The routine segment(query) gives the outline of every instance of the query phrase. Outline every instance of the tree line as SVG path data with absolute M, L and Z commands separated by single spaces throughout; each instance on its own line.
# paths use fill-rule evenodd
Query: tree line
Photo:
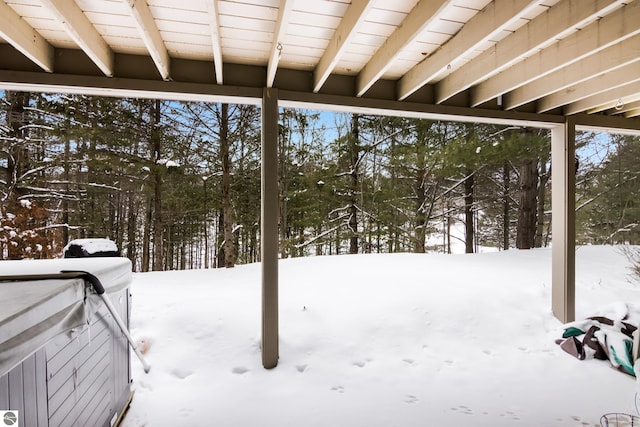
M 260 261 L 260 110 L 256 106 L 4 91 L 0 112 L 0 255 L 2 259 L 47 258 L 59 256 L 66 243 L 75 238 L 103 237 L 113 240 L 138 271 L 220 267 Z M 376 252 L 451 252 L 458 243 L 470 254 L 487 245 L 499 249 L 544 247 L 550 243 L 550 136 L 547 130 L 520 127 L 282 109 L 280 115 L 278 182 L 280 193 L 279 231 L 281 257 Z M 578 243 L 636 243 L 639 220 L 637 166 L 640 149 L 635 138 L 581 133 L 577 145 L 582 157 L 577 173 Z

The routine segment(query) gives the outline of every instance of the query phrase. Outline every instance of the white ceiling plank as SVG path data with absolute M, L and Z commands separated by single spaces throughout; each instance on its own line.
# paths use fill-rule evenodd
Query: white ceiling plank
M 640 2 L 634 2 L 616 10 L 597 21 L 572 34 L 524 60 L 513 65 L 508 69 L 484 81 L 472 89 L 471 98 L 471 105 L 475 106 L 529 83 L 535 79 L 543 77 L 556 70 L 602 50 L 613 44 L 640 33 Z
M 398 84 L 398 91 L 399 99 L 403 100 L 420 88 L 434 79 L 441 73 L 446 70 L 455 59 L 495 36 L 514 21 L 519 20 L 521 15 L 537 5 L 537 0 L 496 0 L 488 5 L 480 12 L 468 21 L 460 31 L 431 56 L 427 58 L 402 77 Z
M 621 0 L 569 0 L 558 3 L 496 44 L 489 48 L 462 69 L 447 76 L 436 85 L 436 102 L 440 103 L 478 83 L 502 71 L 516 62 L 568 35 L 575 28 L 580 28 L 596 19 L 600 16 L 605 15 L 621 5 Z
M 126 0 L 130 8 L 131 16 L 133 17 L 139 32 L 151 57 L 155 64 L 163 80 L 170 80 L 170 59 L 166 48 L 164 42 L 149 8 L 145 0 Z
M 629 70 L 628 66 L 640 62 L 636 49 L 640 44 L 640 34 L 603 50 L 597 55 L 593 55 L 548 74 L 544 79 L 539 79 L 518 88 L 504 96 L 504 108 L 509 110 L 541 98 L 546 98 L 537 104 L 540 111 L 547 111 L 589 95 L 590 90 L 595 93 L 595 86 L 591 89 L 590 86 L 595 84 L 595 80 L 604 79 L 612 88 L 614 84 L 622 84 L 637 76 L 624 71 Z M 636 65 L 635 70 L 640 70 Z
M 376 53 L 361 71 L 358 75 L 357 80 L 356 94 L 360 97 L 382 76 L 399 54 L 402 48 L 415 41 L 422 31 L 438 20 L 439 16 L 443 13 L 447 6 L 451 4 L 452 0 L 421 0 L 411 11 L 396 30 L 388 37 Z
M 212 46 L 216 83 L 219 85 L 223 84 L 223 63 L 221 43 L 220 28 L 218 5 L 218 0 L 206 0 L 207 9 L 210 20 L 210 34 Z
M 640 81 L 634 81 L 634 82 L 594 95 L 588 97 L 567 105 L 563 110 L 564 114 L 569 115 L 585 112 L 592 114 L 600 112 L 612 108 L 616 108 L 616 105 L 622 105 L 640 100 Z
M 53 15 L 58 23 L 63 27 L 65 31 L 106 76 L 113 77 L 114 69 L 114 57 L 113 52 L 81 9 L 73 2 L 62 0 L 42 0 L 42 5 L 48 9 Z
M 276 22 L 271 20 L 267 20 L 251 19 L 237 16 L 217 14 L 221 31 L 233 31 L 236 29 L 240 29 L 263 32 L 274 33 L 276 29 Z
M 326 80 L 337 64 L 345 50 L 349 46 L 363 21 L 372 7 L 374 1 L 368 0 L 353 0 L 323 54 L 314 72 L 314 84 L 313 91 L 318 92 Z
M 271 7 L 263 5 L 223 1 L 217 1 L 217 7 L 220 15 L 227 15 L 240 16 L 246 18 L 261 20 L 269 20 L 273 21 L 277 20 L 278 12 L 277 7 Z
M 298 24 L 290 24 L 288 27 L 288 36 L 294 36 L 304 38 L 313 38 L 317 39 L 326 40 L 326 44 L 330 40 L 333 34 L 334 30 L 332 29 L 325 28 L 313 26 L 306 26 Z
M 271 47 L 271 51 L 267 67 L 267 87 L 272 88 L 275 77 L 283 46 L 284 39 L 286 35 L 286 30 L 290 19 L 293 6 L 293 0 L 281 0 L 276 25 L 273 42 Z
M 4 2 L 0 0 L 0 36 L 11 44 L 15 48 L 37 65 L 44 70 L 50 73 L 54 71 L 54 47 L 48 42 L 33 28 L 12 9 Z

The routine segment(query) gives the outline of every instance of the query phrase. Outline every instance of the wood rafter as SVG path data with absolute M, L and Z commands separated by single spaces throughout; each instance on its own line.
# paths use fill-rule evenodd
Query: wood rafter
M 48 9 L 56 18 L 57 22 L 63 27 L 65 31 L 96 65 L 105 75 L 111 77 L 114 73 L 114 57 L 113 52 L 80 8 L 73 1 L 55 0 L 41 0 L 42 5 Z
M 398 91 L 399 99 L 403 100 L 420 88 L 431 81 L 444 71 L 457 58 L 474 49 L 482 43 L 486 42 L 512 24 L 538 4 L 538 0 L 495 0 L 478 13 L 453 37 L 432 55 L 407 72 L 400 80 L 398 84 Z
M 497 74 L 522 59 L 568 35 L 576 28 L 581 28 L 593 21 L 621 6 L 624 2 L 620 0 L 566 0 L 558 3 L 493 46 L 439 82 L 436 86 L 436 102 L 441 103 L 453 96 L 484 80 Z
M 564 113 L 568 115 L 584 112 L 591 114 L 597 113 L 620 106 L 622 107 L 626 104 L 638 101 L 640 100 L 640 81 L 634 81 L 634 82 L 620 86 L 604 92 L 596 94 L 567 105 L 564 109 Z
M 637 102 L 631 102 L 628 104 L 627 111 L 624 112 L 624 116 L 628 119 L 640 116 L 640 101 L 635 101 Z
M 272 88 L 281 55 L 281 52 L 284 47 L 283 41 L 285 37 L 288 23 L 293 5 L 293 0 L 280 0 L 280 4 L 274 37 L 268 64 L 267 69 L 267 87 Z
M 220 29 L 218 7 L 218 0 L 207 0 L 206 2 L 208 14 L 210 19 L 210 24 L 209 24 L 211 36 L 216 83 L 220 85 L 223 84 L 223 63 L 221 45 Z
M 391 65 L 398 56 L 403 48 L 411 43 L 431 24 L 435 21 L 453 0 L 421 0 L 411 11 L 405 18 L 399 27 L 391 35 L 378 50 L 357 76 L 357 96 L 362 96 L 383 74 Z
M 498 96 L 522 86 L 582 59 L 599 52 L 614 44 L 640 33 L 640 2 L 633 2 L 614 11 L 610 14 L 520 62 L 512 66 L 508 69 L 482 82 L 471 89 L 471 106 L 477 106 Z
M 636 81 L 640 80 L 640 59 L 636 58 L 637 59 L 620 66 L 597 73 L 591 74 L 590 78 L 580 78 L 577 70 L 572 74 L 574 66 L 579 64 L 573 64 L 567 68 L 565 79 L 572 79 L 577 83 L 570 85 L 564 85 L 559 91 L 549 94 L 538 101 L 536 109 L 540 112 L 548 111 L 566 104 L 572 103 L 595 94 L 599 93 Z M 511 93 L 505 97 L 505 107 L 508 108 L 512 103 L 510 99 Z M 615 46 L 618 47 L 623 44 Z
M 134 19 L 137 28 L 151 57 L 155 64 L 163 80 L 170 80 L 170 59 L 162 37 L 149 8 L 145 0 L 126 0 L 130 8 L 131 15 Z
M 19 51 L 42 69 L 50 73 L 54 71 L 54 48 L 35 30 L 20 16 L 10 7 L 2 1 L 0 1 L 0 36 L 11 44 L 15 49 Z
M 313 91 L 318 92 L 328 77 L 335 67 L 349 43 L 355 34 L 357 29 L 364 20 L 373 3 L 371 0 L 353 0 L 339 26 L 336 30 L 325 51 L 314 71 L 314 86 Z

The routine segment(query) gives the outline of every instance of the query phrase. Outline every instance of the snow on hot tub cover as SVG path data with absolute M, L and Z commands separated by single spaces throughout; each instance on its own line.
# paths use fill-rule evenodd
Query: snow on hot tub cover
M 103 238 L 94 238 L 92 239 L 76 239 L 71 241 L 64 247 L 63 252 L 65 258 L 97 257 L 104 256 L 121 256 L 115 242 L 111 240 Z
M 41 279 L 65 270 L 89 272 L 97 277 L 103 285 L 107 294 L 117 292 L 128 287 L 131 282 L 131 262 L 126 258 L 77 258 L 67 259 L 4 261 L 0 262 L 0 376 L 5 374 L 56 336 L 66 331 L 86 325 L 100 301 L 96 294 L 86 292 L 84 279 Z M 39 276 L 39 280 L 29 279 L 32 275 Z

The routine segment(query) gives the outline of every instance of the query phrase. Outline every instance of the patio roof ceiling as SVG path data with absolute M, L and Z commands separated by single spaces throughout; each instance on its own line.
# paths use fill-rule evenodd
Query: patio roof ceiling
M 640 1 L 625 0 L 190 0 L 0 0 L 0 88 L 59 91 L 259 103 L 264 86 L 278 88 L 281 105 L 314 105 L 358 111 L 387 111 L 420 116 L 514 120 L 555 123 L 573 115 L 578 124 L 613 124 L 640 130 L 640 88 Z
M 262 104 L 261 182 L 262 344 L 263 364 L 267 369 L 278 365 L 278 173 L 278 107 L 291 106 L 466 121 L 480 121 L 551 128 L 553 237 L 552 311 L 563 322 L 575 320 L 575 130 L 584 128 L 640 134 L 640 1 L 598 0 L 0 0 L 0 88 L 7 89 Z

